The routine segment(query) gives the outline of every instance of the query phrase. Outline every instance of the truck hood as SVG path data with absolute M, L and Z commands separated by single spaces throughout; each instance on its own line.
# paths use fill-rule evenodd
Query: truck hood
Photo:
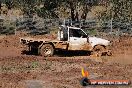
M 89 37 L 89 42 L 92 46 L 93 47 L 96 45 L 105 45 L 106 46 L 110 44 L 110 40 L 109 42 L 108 40 L 96 37 Z

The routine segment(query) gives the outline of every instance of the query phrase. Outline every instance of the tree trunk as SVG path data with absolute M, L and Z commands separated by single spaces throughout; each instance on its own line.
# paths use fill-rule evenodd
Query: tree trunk
M 83 12 L 81 16 L 81 19 L 86 20 L 87 15 L 88 11 L 88 8 L 86 4 L 83 8 Z
M 92 4 L 90 5 L 85 4 L 83 8 L 83 12 L 81 16 L 81 19 L 86 20 L 88 12 L 91 10 Z
M 75 21 L 75 17 L 74 10 L 75 10 L 72 2 L 70 2 L 71 15 L 72 22 L 73 21 Z
M 0 11 L 1 9 L 1 4 L 2 4 L 0 0 Z
M 75 19 L 78 23 L 79 21 L 79 15 L 77 11 L 76 13 Z

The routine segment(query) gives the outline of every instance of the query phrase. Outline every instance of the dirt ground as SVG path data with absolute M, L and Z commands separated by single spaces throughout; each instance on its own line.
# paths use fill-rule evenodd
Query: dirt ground
M 73 56 L 69 56 L 64 53 L 64 55 L 60 56 L 56 55 L 53 57 L 44 57 L 33 55 L 22 55 L 21 52 L 23 50 L 23 46 L 19 43 L 19 38 L 22 36 L 16 35 L 17 36 L 11 35 L 9 36 L 0 36 L 0 88 L 84 88 L 80 85 L 80 81 L 82 77 L 81 72 L 81 68 L 84 67 L 88 70 L 90 74 L 89 78 L 92 79 L 127 79 L 132 80 L 132 37 L 125 36 L 114 39 L 111 47 L 113 54 L 112 56 L 108 56 L 96 57 L 91 57 L 86 54 L 87 55 L 79 55 L 73 54 Z M 132 84 L 128 86 L 95 86 L 85 87 L 88 88 L 132 88 Z M 54 38 L 54 36 L 48 36 L 46 37 L 49 38 Z M 37 36 L 42 38 L 47 36 L 45 36 Z

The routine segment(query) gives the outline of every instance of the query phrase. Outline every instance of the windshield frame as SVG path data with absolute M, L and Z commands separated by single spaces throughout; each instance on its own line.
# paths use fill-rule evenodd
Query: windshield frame
M 83 38 L 87 38 L 88 35 L 80 28 L 69 28 L 69 37 L 73 37 Z M 72 30 L 72 31 L 71 32 L 71 30 Z M 73 31 L 74 30 L 76 31 Z M 74 32 L 74 33 L 73 34 L 73 32 Z M 81 36 L 82 36 L 83 37 L 81 37 Z

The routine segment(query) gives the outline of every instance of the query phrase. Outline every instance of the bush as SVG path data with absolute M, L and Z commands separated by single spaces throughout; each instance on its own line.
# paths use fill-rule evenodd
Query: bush
M 0 34 L 4 34 L 8 35 L 11 34 L 15 34 L 15 23 L 14 23 L 10 21 L 5 21 L 5 19 L 2 23 L 0 31 Z
M 97 30 L 95 29 L 87 29 L 85 32 L 90 35 L 97 35 Z

